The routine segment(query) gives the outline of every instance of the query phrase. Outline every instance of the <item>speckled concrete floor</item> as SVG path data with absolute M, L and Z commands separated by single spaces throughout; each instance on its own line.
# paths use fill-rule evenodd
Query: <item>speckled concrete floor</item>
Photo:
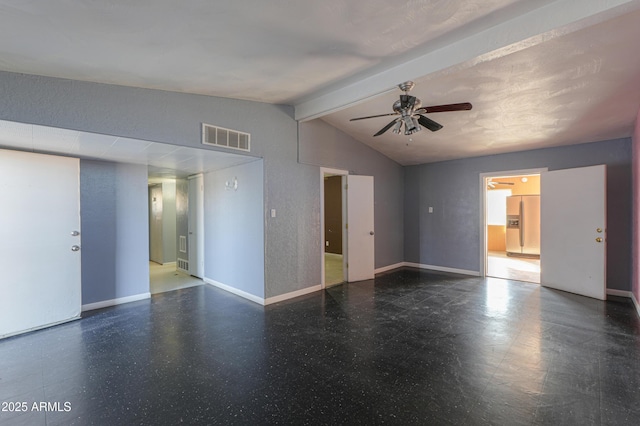
M 636 424 L 640 423 L 640 322 L 632 304 L 624 298 L 603 302 L 524 283 L 404 269 L 382 275 L 374 280 L 338 286 L 266 308 L 207 285 L 154 295 L 151 299 L 86 313 L 81 320 L 0 341 L 0 403 L 26 402 L 27 411 L 0 411 L 0 425 L 66 425 L 285 424 L 509 424 L 612 424 Z M 33 410 L 33 402 L 50 402 L 49 411 Z

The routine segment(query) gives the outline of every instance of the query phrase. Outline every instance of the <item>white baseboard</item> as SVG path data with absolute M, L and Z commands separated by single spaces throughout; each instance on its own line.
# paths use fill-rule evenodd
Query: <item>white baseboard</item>
M 447 272 L 465 275 L 476 276 L 480 276 L 480 272 L 478 271 L 465 270 L 461 269 L 446 267 L 431 265 L 422 264 L 410 262 L 403 262 L 403 266 L 418 268 L 443 272 Z
M 399 268 L 405 266 L 405 262 L 398 262 L 398 263 L 379 268 L 374 270 L 375 275 L 376 274 L 380 273 Z
M 619 290 L 615 289 L 607 289 L 606 294 L 610 295 L 629 298 L 631 299 L 636 309 L 638 315 L 640 318 L 640 304 L 636 298 L 634 293 L 630 291 Z
M 206 277 L 202 279 L 206 283 L 239 296 L 261 305 L 265 305 L 265 299 L 260 297 L 238 289 L 217 281 Z
M 314 292 L 322 290 L 322 285 L 317 285 L 315 286 L 309 287 L 291 292 L 276 296 L 270 297 L 264 300 L 264 305 L 268 305 L 290 299 L 308 294 Z
M 103 301 L 82 305 L 82 312 L 86 311 L 98 309 L 141 300 L 150 298 L 150 292 L 135 295 Z
M 613 289 L 606 288 L 606 294 L 609 295 L 617 296 L 621 297 L 632 298 L 633 294 L 632 292 L 628 291 Z
M 230 286 L 212 279 L 206 277 L 202 280 L 206 283 L 216 287 L 264 306 L 301 296 L 314 292 L 322 290 L 322 286 L 320 285 L 313 286 L 276 296 L 270 297 L 265 299 Z
M 631 293 L 631 298 L 635 306 L 639 317 L 640 317 L 640 304 L 636 297 L 634 293 Z
M 173 262 L 168 262 L 162 263 L 162 266 L 165 266 L 176 265 L 177 262 L 175 261 L 171 261 Z

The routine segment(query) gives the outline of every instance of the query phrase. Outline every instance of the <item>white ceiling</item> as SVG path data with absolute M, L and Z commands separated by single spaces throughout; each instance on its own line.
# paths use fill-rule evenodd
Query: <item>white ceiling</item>
M 211 171 L 258 160 L 257 158 L 229 153 L 171 145 L 141 140 L 34 125 L 0 120 L 0 148 L 15 149 L 26 151 L 71 156 L 86 159 L 95 159 L 107 161 L 148 165 L 150 182 L 156 182 L 163 179 L 183 177 L 198 173 Z
M 409 164 L 630 136 L 640 103 L 640 56 L 635 45 L 640 38 L 640 0 L 362 0 L 184 1 L 156 0 L 120 1 L 54 0 L 48 1 L 0 0 L 0 70 L 294 105 L 297 119 L 321 118 L 402 164 Z M 400 93 L 394 86 L 409 79 L 418 83 L 412 94 L 421 98 L 424 106 L 468 101 L 474 105 L 473 111 L 433 114 L 429 116 L 446 127 L 434 134 L 425 129 L 410 138 L 389 133 L 377 138 L 370 137 L 388 122 L 387 117 L 349 123 L 348 118 L 391 112 L 391 105 Z

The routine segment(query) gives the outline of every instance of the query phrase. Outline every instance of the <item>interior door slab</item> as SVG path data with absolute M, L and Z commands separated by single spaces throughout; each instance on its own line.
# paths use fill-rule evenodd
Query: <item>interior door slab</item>
M 2 204 L 0 211 L 0 269 L 3 275 L 0 281 L 0 338 L 66 321 L 81 316 L 81 247 L 79 180 L 79 159 L 12 151 L 0 150 L 0 197 Z
M 365 280 L 374 278 L 375 264 L 374 209 L 374 180 L 372 176 L 365 176 L 347 175 L 347 182 L 347 264 L 347 276 L 349 282 Z
M 606 299 L 606 165 L 544 172 L 541 176 L 541 285 L 603 300 Z

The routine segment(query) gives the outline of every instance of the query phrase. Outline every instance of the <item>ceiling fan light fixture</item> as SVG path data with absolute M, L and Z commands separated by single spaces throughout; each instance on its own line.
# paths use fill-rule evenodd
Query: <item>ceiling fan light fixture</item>
M 421 126 L 419 124 L 418 120 L 414 117 L 412 117 L 412 121 L 415 129 L 415 132 L 418 132 L 422 130 Z
M 393 131 L 394 134 L 400 134 L 401 129 L 402 125 L 402 121 L 398 120 L 394 127 L 392 131 Z
M 416 127 L 412 118 L 413 117 L 408 116 L 404 116 L 403 119 L 405 126 L 405 131 L 411 131 L 415 130 Z

